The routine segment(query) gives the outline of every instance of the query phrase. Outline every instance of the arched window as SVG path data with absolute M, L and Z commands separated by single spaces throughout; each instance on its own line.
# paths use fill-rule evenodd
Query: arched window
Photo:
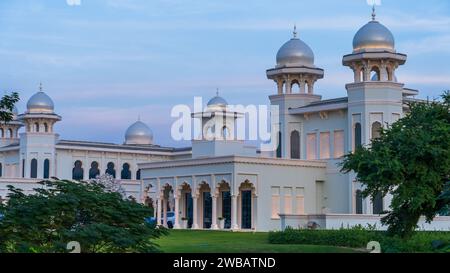
M 300 159 L 300 136 L 299 132 L 295 130 L 291 134 L 290 143 L 291 141 L 291 158 L 294 159 Z
M 356 207 L 355 208 L 356 214 L 363 214 L 363 201 L 362 192 L 361 190 L 357 190 L 355 196 L 356 202 L 355 202 Z
M 109 162 L 107 165 L 107 169 L 106 169 L 105 173 L 110 175 L 114 177 L 115 179 L 116 177 L 116 172 L 114 168 L 115 166 L 113 162 Z
M 25 162 L 26 162 L 24 158 L 22 161 L 22 178 L 25 178 Z
M 374 214 L 378 215 L 383 213 L 384 208 L 383 207 L 383 197 L 381 193 L 378 193 L 373 199 L 373 214 Z
M 91 163 L 91 167 L 89 171 L 89 179 L 95 179 L 99 174 L 100 176 L 100 171 L 98 167 L 100 165 L 95 161 Z
M 50 175 L 50 161 L 49 159 L 45 159 L 44 162 L 44 168 L 43 177 L 44 179 L 48 179 Z
M 0 177 L 4 176 L 3 175 L 3 166 L 0 162 Z
M 282 156 L 282 133 L 280 132 L 278 132 L 278 146 L 276 152 L 276 156 L 277 158 L 281 158 Z
M 382 126 L 380 122 L 374 122 L 372 125 L 372 139 L 375 139 L 380 138 L 381 134 Z
M 136 180 L 141 180 L 141 169 L 138 169 L 136 173 Z
M 124 163 L 123 166 L 123 168 L 121 172 L 121 179 L 131 179 L 131 175 L 130 166 L 128 163 Z
M 47 123 L 44 123 L 44 130 L 47 134 L 49 132 L 49 128 Z
M 222 133 L 223 139 L 227 140 L 228 139 L 230 138 L 230 134 L 229 130 L 225 125 L 222 129 Z
M 292 82 L 291 87 L 291 92 L 294 93 L 300 93 L 300 85 L 298 81 L 296 80 Z
M 376 66 L 372 68 L 370 78 L 373 81 L 380 81 L 381 79 L 380 71 L 378 67 L 376 67 Z
M 34 127 L 35 131 L 35 132 L 39 132 L 39 123 L 35 123 Z
M 362 128 L 360 123 L 356 123 L 354 127 L 354 137 L 355 149 L 356 149 L 362 146 Z
M 37 178 L 37 166 L 38 164 L 37 159 L 33 159 L 31 160 L 31 164 L 30 177 L 33 178 Z
M 82 167 L 82 162 L 78 160 L 74 163 L 74 167 L 72 171 L 72 179 L 75 180 L 83 180 L 84 176 L 83 177 L 84 171 Z

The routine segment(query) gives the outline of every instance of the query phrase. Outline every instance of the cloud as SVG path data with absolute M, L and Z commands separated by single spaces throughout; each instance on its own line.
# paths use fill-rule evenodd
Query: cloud
M 402 43 L 398 46 L 405 52 L 408 52 L 409 55 L 416 55 L 430 53 L 434 54 L 439 53 L 450 53 L 450 34 L 446 34 L 442 35 L 438 35 L 429 37 L 421 38 L 417 38 L 414 40 L 410 40 Z

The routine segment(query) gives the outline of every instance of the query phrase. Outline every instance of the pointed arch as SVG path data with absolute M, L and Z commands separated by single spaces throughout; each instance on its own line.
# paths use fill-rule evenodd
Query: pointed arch
M 294 159 L 300 159 L 300 134 L 297 130 L 293 130 L 295 131 L 291 132 L 290 140 L 291 150 L 291 158 Z

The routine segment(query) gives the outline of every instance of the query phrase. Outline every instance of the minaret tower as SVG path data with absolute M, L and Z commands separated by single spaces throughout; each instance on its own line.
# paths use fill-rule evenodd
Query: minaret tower
M 350 67 L 354 73 L 354 82 L 346 85 L 348 96 L 348 131 L 347 146 L 350 153 L 358 147 L 370 145 L 371 141 L 379 136 L 380 129 L 398 120 L 403 115 L 403 97 L 411 95 L 416 95 L 417 91 L 404 89 L 404 84 L 398 83 L 395 73 L 397 68 L 406 62 L 407 56 L 396 51 L 394 37 L 390 30 L 376 20 L 375 6 L 372 13 L 372 20 L 362 27 L 354 36 L 352 53 L 343 57 L 343 65 Z M 389 206 L 390 195 L 384 198 L 377 196 L 373 201 L 369 198 L 365 199 L 361 212 L 367 214 L 378 214 Z M 361 184 L 355 183 L 355 174 L 349 174 L 349 196 L 354 196 L 349 201 L 350 212 L 358 213 L 353 203 L 356 188 L 361 188 Z
M 395 45 L 395 40 L 390 30 L 376 20 L 375 8 L 373 8 L 372 16 L 372 20 L 361 28 L 354 37 L 352 54 L 343 56 L 343 65 L 350 67 L 354 73 L 354 82 L 346 85 L 348 96 L 348 108 L 349 132 L 352 132 L 352 136 L 349 140 L 349 147 L 352 152 L 356 146 L 370 144 L 370 140 L 377 136 L 377 127 L 384 126 L 388 123 L 392 123 L 399 119 L 402 113 L 404 84 L 398 83 L 395 74 L 397 68 L 406 63 L 407 55 L 396 52 Z
M 278 148 L 276 152 L 276 157 L 289 158 L 290 136 L 290 124 L 298 124 L 298 120 L 293 117 L 288 112 L 290 108 L 296 108 L 308 105 L 312 102 L 321 100 L 321 96 L 315 94 L 314 88 L 316 81 L 324 77 L 324 70 L 314 65 L 314 54 L 310 47 L 298 37 L 297 29 L 294 25 L 293 37 L 282 46 L 279 50 L 276 57 L 276 66 L 266 72 L 268 79 L 274 80 L 277 86 L 277 94 L 273 95 L 269 97 L 272 105 L 279 107 L 279 124 L 272 124 L 272 130 L 279 130 L 278 137 Z M 294 92 L 293 87 L 298 86 L 298 92 Z M 295 129 L 300 130 L 300 128 Z
M 27 111 L 23 114 L 19 115 L 19 120 L 24 123 L 26 131 L 20 135 L 20 163 L 22 172 L 21 175 L 26 178 L 33 178 L 44 179 L 53 176 L 57 176 L 55 167 L 56 159 L 56 151 L 55 147 L 58 137 L 53 128 L 55 123 L 61 120 L 61 117 L 54 112 L 54 104 L 51 98 L 44 92 L 41 84 L 38 92 L 31 97 L 27 103 Z

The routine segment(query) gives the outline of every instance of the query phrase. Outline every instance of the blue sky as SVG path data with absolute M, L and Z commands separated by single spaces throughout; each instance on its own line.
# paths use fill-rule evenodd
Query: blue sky
M 44 89 L 54 100 L 57 112 L 64 118 L 56 128 L 63 139 L 89 140 L 122 143 L 125 129 L 140 116 L 154 130 L 156 144 L 182 146 L 187 143 L 175 143 L 170 136 L 170 127 L 173 120 L 170 116 L 172 106 L 178 104 L 193 104 L 193 96 L 202 96 L 206 100 L 213 96 L 217 87 L 230 103 L 255 104 L 268 104 L 267 96 L 276 93 L 275 83 L 266 79 L 265 70 L 274 66 L 276 52 L 282 44 L 291 38 L 293 25 L 297 24 L 299 35 L 315 52 L 317 66 L 325 69 L 325 78 L 317 83 L 316 92 L 326 98 L 346 96 L 345 84 L 352 81 L 352 72 L 341 64 L 343 55 L 351 53 L 353 36 L 360 27 L 370 20 L 371 9 L 364 0 L 288 0 L 279 1 L 257 0 L 81 0 L 80 6 L 69 6 L 66 0 L 0 0 L 0 91 L 19 91 L 22 99 L 18 110 L 23 111 L 29 97 L 37 91 L 39 82 L 43 81 Z M 382 0 L 382 5 L 377 8 L 377 18 L 391 30 L 396 38 L 397 51 L 408 54 L 408 63 L 398 70 L 398 79 L 408 87 L 420 89 L 422 98 L 439 96 L 443 89 L 450 89 L 450 1 L 444 0 L 414 1 L 406 0 Z

